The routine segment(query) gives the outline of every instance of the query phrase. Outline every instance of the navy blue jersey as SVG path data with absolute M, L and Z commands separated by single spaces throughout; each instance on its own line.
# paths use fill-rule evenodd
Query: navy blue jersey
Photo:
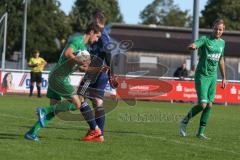
M 88 49 L 91 55 L 91 56 L 95 56 L 97 57 L 92 57 L 90 66 L 94 67 L 98 67 L 103 65 L 104 64 L 110 66 L 111 54 L 110 52 L 107 52 L 106 47 L 110 42 L 109 30 L 109 26 L 105 26 L 105 27 L 102 32 L 102 35 L 98 41 L 90 46 L 88 46 Z M 82 88 L 84 88 L 86 80 L 90 80 L 91 81 L 85 93 L 84 91 L 84 96 L 89 98 L 93 97 L 97 97 L 102 99 L 104 96 L 105 88 L 108 82 L 108 79 L 110 75 L 110 72 L 106 73 L 97 73 L 89 73 L 87 71 L 78 89 L 78 94 L 82 95 L 81 90 L 82 92 Z

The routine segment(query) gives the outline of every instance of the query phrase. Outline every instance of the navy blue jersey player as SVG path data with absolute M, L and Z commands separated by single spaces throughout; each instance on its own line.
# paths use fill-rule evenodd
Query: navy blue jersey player
M 83 140 L 87 141 L 91 141 L 104 142 L 104 135 L 105 113 L 103 105 L 104 90 L 109 80 L 111 87 L 116 88 L 118 84 L 111 70 L 102 70 L 101 72 L 95 73 L 86 73 L 80 86 L 78 90 L 78 94 L 84 95 L 86 97 L 91 100 L 95 113 L 94 118 L 90 107 L 86 101 L 82 102 L 82 111 L 81 109 L 82 114 L 86 114 L 88 115 L 83 117 L 89 117 L 86 120 L 90 127 L 90 129 L 86 135 Z M 105 48 L 109 44 L 110 40 L 109 31 L 108 26 L 105 26 L 105 17 L 103 11 L 95 11 L 92 16 L 92 21 L 96 23 L 103 28 L 102 35 L 98 41 L 89 47 L 89 51 L 91 55 L 91 62 L 90 66 L 95 67 L 110 66 L 104 68 L 110 68 L 111 58 L 111 54 L 107 52 Z M 99 127 L 101 131 L 101 135 L 96 137 L 94 132 L 95 132 L 99 129 L 95 127 Z

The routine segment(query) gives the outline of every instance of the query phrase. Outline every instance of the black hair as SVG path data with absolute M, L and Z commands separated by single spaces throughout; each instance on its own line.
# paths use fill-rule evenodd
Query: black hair
M 104 11 L 102 10 L 96 9 L 98 10 L 95 10 L 92 14 L 92 22 L 98 23 L 102 25 L 104 25 L 106 23 L 106 19 Z
M 93 22 L 88 25 L 86 30 L 85 33 L 88 34 L 92 31 L 95 33 L 97 33 L 102 32 L 102 28 L 100 28 L 98 24 L 94 22 Z

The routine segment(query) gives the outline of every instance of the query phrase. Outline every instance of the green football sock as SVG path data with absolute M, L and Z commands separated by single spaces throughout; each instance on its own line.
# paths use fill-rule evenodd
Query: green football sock
M 72 103 L 66 100 L 62 101 L 54 105 L 51 105 L 48 107 L 43 108 L 45 113 L 47 114 L 51 113 L 55 113 L 56 114 L 60 112 L 65 112 L 71 110 L 69 111 L 73 111 L 77 110 L 76 106 Z
M 41 128 L 40 123 L 38 120 L 34 125 L 29 131 L 30 134 L 34 134 L 38 135 L 39 132 Z M 45 122 L 45 124 L 46 126 L 49 122 L 54 116 L 54 114 L 52 113 L 48 113 L 46 116 L 46 118 L 44 122 Z
M 200 119 L 200 126 L 198 132 L 198 134 L 204 134 L 206 125 L 209 119 L 211 112 L 211 107 L 207 106 L 203 111 Z
M 61 112 L 72 111 L 78 110 L 77 109 L 77 107 L 72 103 L 66 100 L 64 101 L 62 101 L 56 105 L 54 110 L 55 112 L 55 114 L 57 114 Z
M 191 118 L 192 118 L 197 115 L 197 114 L 203 110 L 202 106 L 201 105 L 197 105 L 193 107 L 192 107 L 190 111 L 188 112 L 187 116 L 183 119 L 183 123 L 187 124 Z
M 46 114 L 53 113 L 55 109 L 55 105 L 50 105 L 50 106 L 43 108 L 43 109 Z

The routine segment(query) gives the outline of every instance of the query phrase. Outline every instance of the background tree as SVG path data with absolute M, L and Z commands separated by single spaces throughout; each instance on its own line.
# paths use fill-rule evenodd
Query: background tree
M 23 12 L 23 8 L 22 1 L 16 0 L 10 0 L 12 1 L 6 0 L 1 0 L 0 3 L 0 17 L 6 12 L 8 12 L 8 25 L 7 36 L 8 34 L 7 41 L 7 52 L 6 58 L 9 59 L 9 58 L 13 52 L 13 51 L 17 50 L 19 51 L 21 47 L 22 26 L 23 15 L 22 10 Z
M 232 30 L 239 30 L 240 28 L 240 1 L 238 0 L 208 0 L 207 4 L 202 12 L 202 16 L 200 20 L 200 27 L 207 28 L 211 28 L 214 21 L 219 18 L 223 19 L 225 22 L 227 29 Z
M 56 61 L 59 56 L 61 48 L 62 50 L 61 41 L 65 40 L 71 31 L 71 27 L 68 23 L 67 17 L 64 12 L 60 10 L 60 4 L 58 0 L 32 0 L 28 7 L 28 11 L 26 49 L 26 58 L 29 58 L 35 49 L 39 49 L 42 55 L 49 61 Z M 22 0 L 0 0 L 0 14 L 3 15 L 3 13 L 7 11 L 9 15 L 8 19 L 8 23 L 7 52 L 7 57 L 10 58 L 14 51 L 21 51 L 22 47 L 22 41 L 23 19 L 23 15 L 24 5 Z
M 183 11 L 176 5 L 174 5 L 173 0 L 154 0 L 151 4 L 147 5 L 145 9 L 140 13 L 140 17 L 142 21 L 141 23 L 144 24 L 152 24 L 168 26 L 188 27 L 191 25 L 191 16 L 189 16 L 188 11 Z
M 27 45 L 27 50 L 26 48 L 28 55 L 29 58 L 29 53 L 33 53 L 31 52 L 36 48 L 40 50 L 42 55 L 49 61 L 55 61 L 59 58 L 60 50 L 61 52 L 63 46 L 62 42 L 66 41 L 67 38 L 71 31 L 71 27 L 69 24 L 67 17 L 64 12 L 59 9 L 60 5 L 59 1 L 55 0 L 32 0 L 28 12 L 28 16 Z
M 76 1 L 70 14 L 71 23 L 74 31 L 78 31 L 79 32 L 83 31 L 88 23 L 92 13 L 97 9 L 103 10 L 109 22 L 122 22 L 123 20 L 122 15 L 119 8 L 118 1 L 116 0 L 76 0 Z

